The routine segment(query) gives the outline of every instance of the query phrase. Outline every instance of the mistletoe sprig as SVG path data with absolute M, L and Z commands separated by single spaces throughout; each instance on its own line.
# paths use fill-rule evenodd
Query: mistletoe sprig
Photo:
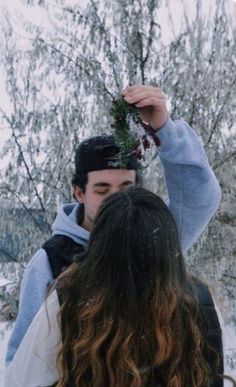
M 110 114 L 113 119 L 112 127 L 114 128 L 114 134 L 115 140 L 120 150 L 119 155 L 120 159 L 119 161 L 121 166 L 125 166 L 130 155 L 133 154 L 136 159 L 140 160 L 144 160 L 146 158 L 144 156 L 147 149 L 149 149 L 153 142 L 156 146 L 160 146 L 160 142 L 153 128 L 146 123 L 141 120 L 140 114 L 138 109 L 133 105 L 129 104 L 121 97 L 112 102 L 112 106 L 110 110 Z

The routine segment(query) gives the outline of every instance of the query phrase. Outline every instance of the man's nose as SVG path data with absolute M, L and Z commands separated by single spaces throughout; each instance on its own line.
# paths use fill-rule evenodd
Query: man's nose
M 111 194 L 118 193 L 116 192 L 120 192 L 123 190 L 119 187 L 112 187 L 111 192 Z

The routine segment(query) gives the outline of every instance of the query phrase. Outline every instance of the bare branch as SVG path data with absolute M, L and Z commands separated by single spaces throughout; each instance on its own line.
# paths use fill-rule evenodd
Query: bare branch
M 222 166 L 230 161 L 235 160 L 236 160 L 236 151 L 233 151 L 227 154 L 226 155 L 222 161 L 216 164 L 214 164 L 213 169 L 215 170 Z
M 41 226 L 30 210 L 21 199 L 19 194 L 17 194 L 15 190 L 10 188 L 7 184 L 7 187 L 6 185 L 4 186 L 0 186 L 0 188 L 5 190 L 6 191 L 10 192 L 12 196 L 16 198 L 17 200 L 22 206 L 27 213 L 32 219 L 35 224 L 42 234 L 45 235 L 45 230 L 43 230 Z M 51 232 L 51 227 L 46 218 L 46 225 L 47 227 L 49 232 Z
M 40 38 L 39 39 L 39 40 L 54 51 L 61 55 L 68 60 L 68 63 L 72 63 L 82 71 L 90 78 L 91 76 L 90 72 L 84 67 L 80 65 L 79 61 L 79 57 L 76 61 L 72 59 L 72 58 L 65 54 L 60 50 L 51 44 L 46 42 L 44 39 Z M 106 94 L 110 96 L 113 101 L 114 99 L 114 98 L 113 94 L 109 91 L 104 82 L 102 82 L 103 88 Z M 88 66 L 91 66 L 91 62 L 88 61 L 87 58 L 83 57 L 87 62 Z M 80 56 L 82 57 L 81 53 Z

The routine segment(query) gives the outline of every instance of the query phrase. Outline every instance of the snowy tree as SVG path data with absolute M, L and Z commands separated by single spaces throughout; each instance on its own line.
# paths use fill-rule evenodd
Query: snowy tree
M 171 25 L 175 16 L 170 1 L 118 0 L 88 0 L 83 10 L 79 4 L 61 0 L 22 1 L 23 10 L 19 20 L 20 30 L 13 27 L 12 17 L 6 13 L 2 25 L 1 55 L 6 77 L 6 88 L 11 108 L 10 114 L 0 106 L 2 125 L 10 127 L 11 137 L 2 150 L 1 157 L 11 156 L 6 170 L 2 171 L 1 198 L 11 200 L 11 205 L 23 208 L 27 211 L 33 208 L 40 210 L 47 226 L 43 232 L 43 238 L 50 234 L 50 226 L 58 203 L 70 200 L 70 180 L 72 172 L 74 151 L 80 140 L 88 135 L 111 131 L 109 113 L 111 102 L 127 84 L 148 83 L 160 86 L 167 95 L 171 106 L 170 113 L 173 118 L 184 118 L 202 136 L 208 156 L 222 187 L 223 197 L 220 210 L 200 240 L 193 248 L 187 258 L 188 264 L 196 274 L 206 273 L 204 279 L 210 282 L 217 291 L 217 298 L 227 301 L 229 309 L 227 321 L 235 325 L 236 307 L 235 303 L 236 283 L 235 258 L 236 254 L 235 233 L 236 210 L 235 203 L 235 142 L 236 138 L 235 121 L 235 89 L 236 31 L 228 8 L 223 0 L 217 0 L 210 13 L 204 12 L 203 1 L 193 0 L 194 16 L 190 17 L 185 9 L 178 34 L 174 29 L 169 31 L 170 36 L 167 44 L 164 29 L 165 23 Z M 145 173 L 146 186 L 165 195 L 163 181 L 160 177 L 160 166 L 156 160 L 150 164 Z M 47 24 L 29 22 L 24 17 L 24 9 L 39 13 L 49 20 Z M 33 227 L 29 231 L 30 249 L 39 247 L 40 240 L 36 216 Z M 30 256 L 31 250 L 24 246 L 20 261 L 24 266 Z M 21 227 L 15 227 L 12 232 L 21 236 Z M 169 20 L 161 20 L 164 8 Z

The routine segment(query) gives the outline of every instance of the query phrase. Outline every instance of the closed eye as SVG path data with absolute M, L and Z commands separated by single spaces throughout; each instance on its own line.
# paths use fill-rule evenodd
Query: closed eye
M 106 191 L 95 191 L 96 194 L 100 195 L 104 195 L 108 193 L 108 190 L 104 190 Z

